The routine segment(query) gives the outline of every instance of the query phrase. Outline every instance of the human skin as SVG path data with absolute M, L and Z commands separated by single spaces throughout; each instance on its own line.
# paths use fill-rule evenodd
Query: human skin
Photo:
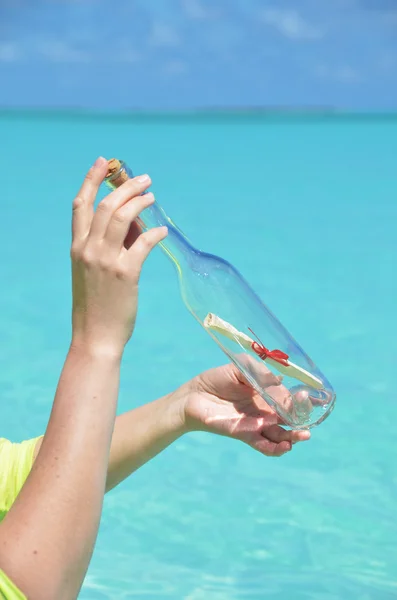
M 284 431 L 278 417 L 249 385 L 233 365 L 226 365 L 201 374 L 175 391 L 151 403 L 116 417 L 120 364 L 124 349 L 133 332 L 137 309 L 139 276 L 143 263 L 153 247 L 167 235 L 165 228 L 153 229 L 143 234 L 132 225 L 139 213 L 155 200 L 151 194 L 141 195 L 151 183 L 149 177 L 132 179 L 104 199 L 95 212 L 93 207 L 98 188 L 107 172 L 107 161 L 99 159 L 88 175 L 73 205 L 73 238 L 71 250 L 73 285 L 72 340 L 59 383 L 46 433 L 37 445 L 32 471 L 16 501 L 0 527 L 0 566 L 30 599 L 64 599 L 77 598 L 93 551 L 100 519 L 104 494 L 182 435 L 190 431 L 201 430 L 238 439 L 267 456 L 280 456 L 289 451 L 294 443 L 308 439 L 309 432 Z M 281 381 L 263 366 L 263 385 L 277 394 L 285 394 Z
M 139 277 L 144 261 L 155 245 L 167 235 L 166 228 L 153 229 L 138 236 L 128 249 L 124 244 L 131 222 L 155 200 L 151 194 L 141 195 L 151 184 L 149 176 L 137 177 L 105 198 L 94 212 L 94 202 L 100 185 L 107 173 L 107 160 L 100 158 L 90 170 L 73 204 L 72 246 L 71 250 L 73 290 L 72 339 L 57 389 L 48 426 L 32 470 L 16 501 L 0 526 L 0 567 L 30 600 L 68 600 L 77 597 L 91 557 L 97 535 L 106 483 L 107 469 L 118 398 L 120 363 L 124 348 L 133 331 L 136 316 Z

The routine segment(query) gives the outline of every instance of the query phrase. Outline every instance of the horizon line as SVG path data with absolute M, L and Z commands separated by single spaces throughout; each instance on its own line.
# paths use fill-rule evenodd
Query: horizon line
M 279 106 L 275 105 L 263 106 L 211 106 L 187 108 L 149 109 L 139 107 L 129 108 L 104 108 L 77 106 L 18 106 L 0 105 L 0 113 L 27 114 L 35 113 L 39 114 L 102 117 L 130 117 L 139 116 L 143 117 L 184 116 L 236 116 L 240 115 L 247 116 L 251 115 L 286 116 L 353 117 L 365 117 L 378 118 L 397 117 L 397 109 L 381 110 L 363 110 L 339 108 L 331 106 Z

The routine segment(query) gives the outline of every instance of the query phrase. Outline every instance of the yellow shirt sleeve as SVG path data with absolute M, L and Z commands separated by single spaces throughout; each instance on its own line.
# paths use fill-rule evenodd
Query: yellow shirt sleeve
M 21 489 L 32 467 L 34 452 L 36 444 L 40 437 L 19 443 L 13 443 L 3 438 L 0 438 L 0 523 L 6 514 L 10 509 Z M 0 568 L 0 600 L 26 600 L 25 595 L 21 593 L 4 572 Z
M 26 596 L 20 592 L 17 588 L 0 568 L 0 600 L 27 600 Z
M 34 451 L 37 441 L 41 438 L 37 438 L 18 443 L 13 443 L 3 438 L 0 438 L 0 523 L 11 507 L 19 493 L 32 467 Z

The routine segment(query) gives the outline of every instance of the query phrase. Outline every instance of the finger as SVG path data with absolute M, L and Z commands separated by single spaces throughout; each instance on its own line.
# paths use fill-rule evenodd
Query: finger
M 168 234 L 168 227 L 160 227 L 151 229 L 140 235 L 137 240 L 130 249 L 131 250 L 126 251 L 130 258 L 135 264 L 138 263 L 138 267 L 141 268 L 145 260 L 156 245 L 164 239 L 165 239 Z
M 72 230 L 72 239 L 75 241 L 85 238 L 88 234 L 91 224 L 94 212 L 93 207 L 99 188 L 107 173 L 107 162 L 105 158 L 99 157 L 88 172 L 80 189 L 73 203 Z
M 291 394 L 288 389 L 282 383 L 281 385 L 270 387 L 266 389 L 266 395 L 277 405 L 281 408 L 284 413 L 290 414 L 293 409 L 293 400 Z
M 295 443 L 299 441 L 304 441 L 310 439 L 310 432 L 306 431 L 298 431 L 286 430 L 278 425 L 272 425 L 265 428 L 261 433 L 262 436 L 266 438 L 275 443 L 286 442 Z
M 132 222 L 137 218 L 140 213 L 154 203 L 154 197 L 152 193 L 148 193 L 135 198 L 131 199 L 114 212 L 111 218 L 105 235 L 105 239 L 109 247 L 116 249 L 120 251 L 123 246 Z
M 259 414 L 266 418 L 266 424 L 277 424 L 284 425 L 286 424 L 282 417 L 278 414 L 274 408 L 265 400 L 262 397 L 259 393 L 255 392 L 252 397 L 253 401 L 259 412 Z
M 265 367 L 261 367 L 261 371 L 260 378 L 256 377 L 256 378 L 264 389 L 265 388 L 274 386 L 278 386 L 281 384 L 283 377 L 275 375 L 271 370 Z M 244 356 L 244 355 L 240 358 L 239 356 L 240 361 L 247 367 L 248 372 L 252 372 L 254 376 L 257 376 L 256 365 L 257 361 L 249 356 Z M 252 387 L 250 383 L 243 373 L 235 366 L 235 373 L 238 380 L 245 385 Z
M 311 436 L 310 431 L 306 430 L 299 430 L 295 431 L 290 432 L 292 433 L 291 440 L 293 444 L 300 442 L 306 441 L 310 440 Z
M 113 215 L 120 207 L 130 200 L 141 195 L 151 184 L 151 178 L 147 175 L 142 175 L 129 180 L 103 199 L 98 206 L 93 219 L 90 231 L 90 236 L 91 240 L 102 240 L 106 233 L 108 226 Z
M 283 441 L 279 443 L 276 443 L 269 440 L 258 435 L 258 438 L 251 444 L 253 448 L 267 456 L 279 457 L 288 452 L 292 449 L 291 443 L 287 441 Z
M 134 222 L 130 223 L 130 227 L 124 242 L 124 246 L 128 251 L 138 238 L 141 233 L 142 233 L 142 229 L 138 223 Z
M 240 362 L 245 366 L 248 372 L 260 386 L 267 396 L 269 396 L 276 404 L 280 404 L 287 412 L 290 408 L 290 404 L 289 400 L 291 396 L 289 391 L 283 384 L 283 377 L 279 375 L 275 375 L 264 363 L 259 361 L 248 355 L 241 354 L 239 357 Z M 244 384 L 250 386 L 250 384 L 246 377 L 239 371 L 236 375 L 239 381 Z

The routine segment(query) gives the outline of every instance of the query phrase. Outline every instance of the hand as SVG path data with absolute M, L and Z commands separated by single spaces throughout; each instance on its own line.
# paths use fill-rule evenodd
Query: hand
M 107 173 L 108 162 L 103 158 L 99 158 L 89 172 L 73 204 L 72 243 L 71 251 L 73 288 L 73 334 L 72 345 L 83 345 L 113 354 L 121 355 L 125 345 L 132 334 L 136 318 L 138 297 L 138 283 L 142 266 L 149 253 L 167 234 L 167 227 L 155 228 L 143 233 L 133 231 L 131 225 L 141 212 L 155 201 L 152 194 L 141 195 L 151 184 L 150 178 L 146 175 L 129 180 L 102 200 L 94 213 L 94 204 L 99 187 Z
M 279 456 L 291 450 L 294 443 L 310 439 L 310 431 L 288 431 L 280 427 L 281 419 L 246 381 L 241 373 L 233 363 L 204 372 L 180 389 L 180 396 L 183 400 L 183 418 L 187 430 L 201 430 L 241 440 L 260 452 L 268 456 Z M 281 378 L 274 376 L 270 370 L 266 369 L 267 373 L 266 377 L 262 374 L 262 386 L 278 390 L 288 397 L 288 392 L 281 384 Z

